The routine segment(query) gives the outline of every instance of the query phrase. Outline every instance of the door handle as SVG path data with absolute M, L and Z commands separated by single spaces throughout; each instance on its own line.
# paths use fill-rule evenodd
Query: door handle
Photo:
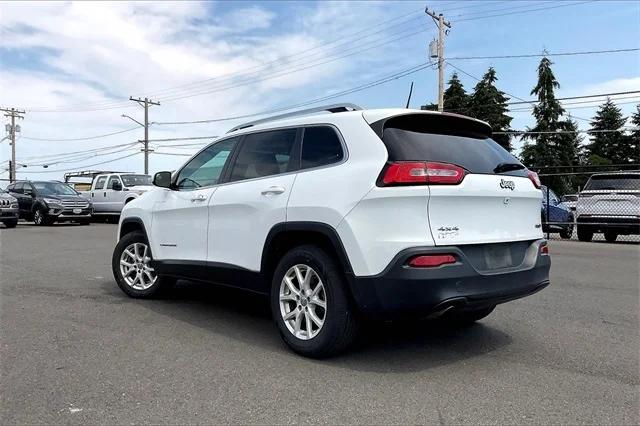
M 206 200 L 206 197 L 204 195 L 200 194 L 193 197 L 191 199 L 192 202 L 201 202 Z
M 277 186 L 272 186 L 262 191 L 261 194 L 265 196 L 276 195 L 281 194 L 285 192 L 285 188 Z

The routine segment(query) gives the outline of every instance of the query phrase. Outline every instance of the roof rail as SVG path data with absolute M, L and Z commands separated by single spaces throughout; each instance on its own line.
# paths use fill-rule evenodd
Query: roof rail
M 269 117 L 242 124 L 233 128 L 226 133 L 229 133 L 260 124 L 276 120 L 293 117 L 307 115 L 319 112 L 327 112 L 334 113 L 363 110 L 360 106 L 350 103 L 343 103 L 339 104 L 335 104 L 323 106 L 302 110 L 292 112 Z

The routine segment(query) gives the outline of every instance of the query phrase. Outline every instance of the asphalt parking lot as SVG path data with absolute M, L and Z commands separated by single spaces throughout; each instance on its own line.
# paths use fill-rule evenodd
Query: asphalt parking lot
M 129 299 L 117 288 L 111 276 L 110 259 L 117 228 L 113 225 L 37 227 L 22 223 L 15 229 L 0 229 L 1 404 L 0 424 L 117 423 L 414 423 L 637 424 L 639 420 L 639 275 L 640 245 L 552 241 L 552 285 L 536 295 L 500 306 L 484 321 L 464 330 L 447 329 L 425 322 L 410 324 L 369 324 L 359 345 L 346 355 L 323 361 L 307 360 L 288 352 L 270 321 L 267 301 L 260 297 L 201 284 L 181 283 L 167 299 L 146 301 Z

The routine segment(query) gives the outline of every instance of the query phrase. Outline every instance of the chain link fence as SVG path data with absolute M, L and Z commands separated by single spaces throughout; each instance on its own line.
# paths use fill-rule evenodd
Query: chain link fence
M 548 238 L 557 238 L 587 242 L 595 241 L 640 243 L 640 165 L 612 166 L 565 166 L 543 167 L 537 169 L 543 186 L 543 199 L 541 207 L 541 218 L 543 229 Z

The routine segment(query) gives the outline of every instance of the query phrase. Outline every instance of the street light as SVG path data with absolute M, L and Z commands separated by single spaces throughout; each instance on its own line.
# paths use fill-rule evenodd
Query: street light
M 136 123 L 142 127 L 145 127 L 144 124 L 141 123 L 128 115 L 124 114 L 122 114 L 121 117 L 126 118 L 128 118 Z

